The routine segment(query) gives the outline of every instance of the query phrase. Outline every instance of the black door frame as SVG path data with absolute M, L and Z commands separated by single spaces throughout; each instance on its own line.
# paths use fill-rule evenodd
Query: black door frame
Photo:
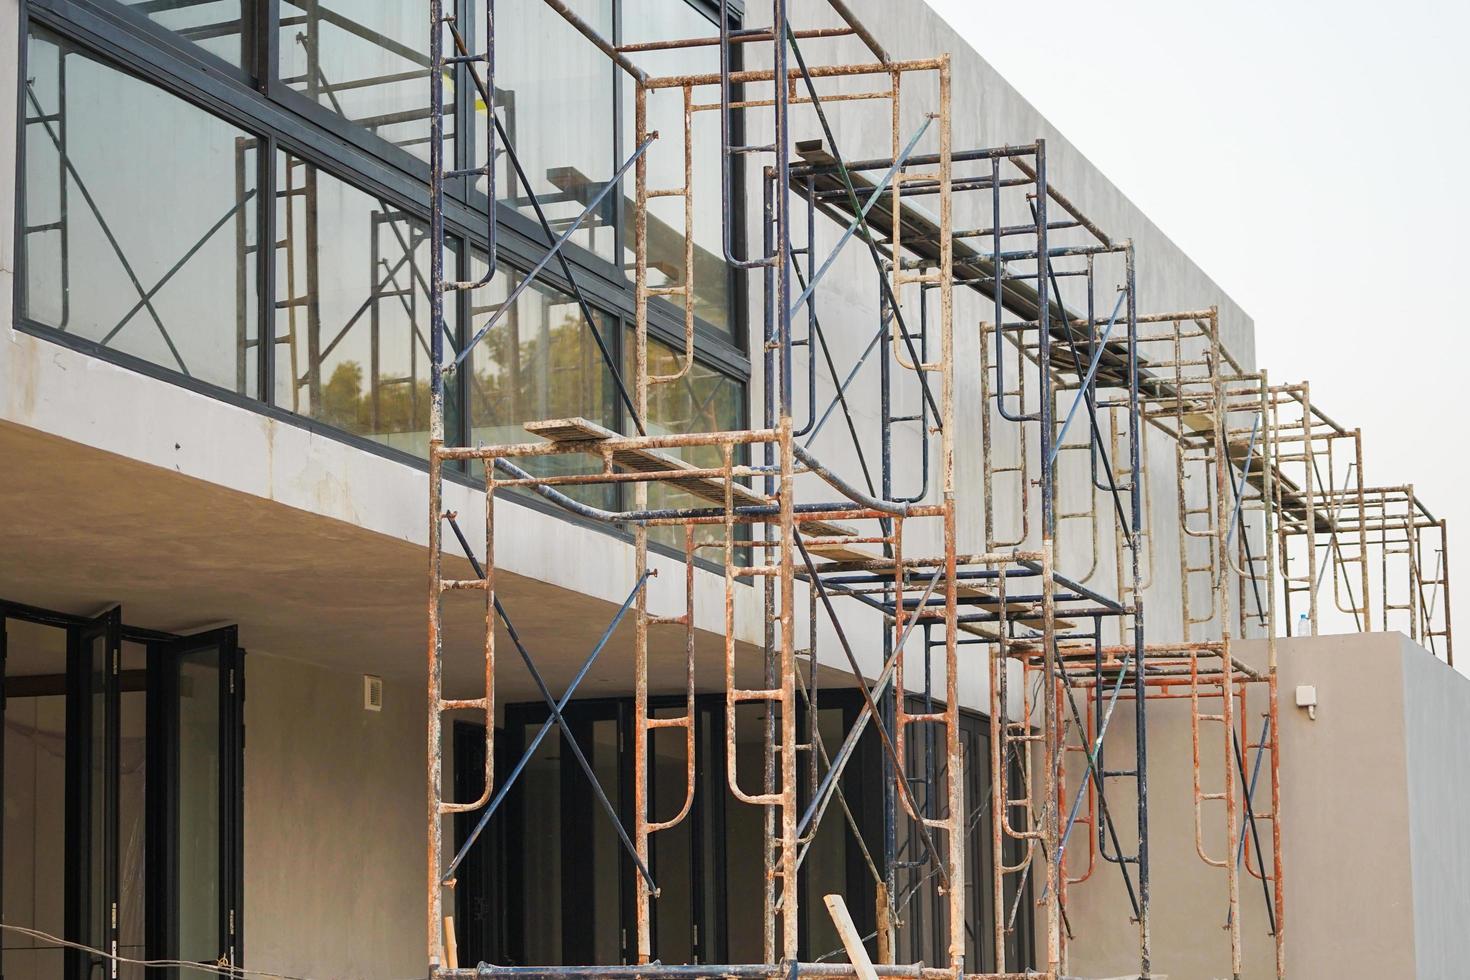
M 113 958 L 103 959 L 81 949 L 69 948 L 63 953 L 67 980 L 96 980 L 93 969 L 103 965 L 102 976 L 116 980 L 118 943 L 118 804 L 119 680 L 121 648 L 121 607 L 115 606 L 93 619 L 67 627 L 65 793 L 64 923 L 67 936 L 90 946 L 95 939 Z M 96 696 L 101 693 L 103 716 L 102 804 L 100 814 L 95 805 Z M 102 640 L 101 691 L 95 690 L 94 642 Z M 89 860 L 98 853 L 96 834 L 101 833 L 102 874 L 99 881 Z M 105 906 L 105 921 L 99 933 L 93 920 L 93 914 Z M 99 883 L 103 895 L 92 894 Z M 93 821 L 100 816 L 101 828 Z
M 178 706 L 167 698 L 172 687 L 157 680 L 168 653 L 200 649 L 212 642 L 220 645 L 220 795 L 221 951 L 243 964 L 243 848 L 244 650 L 238 647 L 236 626 L 185 637 L 124 624 L 120 605 L 96 617 L 79 616 L 0 599 L 0 731 L 7 703 L 4 672 L 8 651 L 7 623 L 10 619 L 66 630 L 66 664 L 64 691 L 67 697 L 64 824 L 66 861 L 63 873 L 65 938 L 85 943 L 89 935 L 91 869 L 85 859 L 90 853 L 92 695 L 84 656 L 91 641 L 102 635 L 108 668 L 105 672 L 104 811 L 105 852 L 103 874 L 109 907 L 116 908 L 118 885 L 118 832 L 119 697 L 126 677 L 120 666 L 122 642 L 138 643 L 147 648 L 145 820 L 145 956 L 150 959 L 171 958 L 171 932 L 177 921 L 177 889 L 164 860 L 172 848 L 161 848 L 172 825 L 168 808 L 177 798 L 176 740 L 169 744 L 170 720 Z M 64 956 L 66 980 L 86 980 L 100 960 L 80 950 L 67 950 Z M 115 917 L 110 916 L 107 945 L 115 954 L 119 940 Z M 115 958 L 101 976 L 116 977 Z M 0 752 L 0 778 L 4 771 Z
M 219 893 L 217 931 L 218 956 L 237 966 L 242 964 L 243 888 L 243 829 L 242 825 L 244 717 L 243 651 L 238 646 L 238 628 L 232 625 L 182 637 L 158 638 L 148 644 L 148 773 L 164 777 L 147 780 L 146 897 L 145 930 L 150 959 L 179 959 L 179 899 L 177 850 L 179 799 L 179 664 L 186 655 L 212 649 L 220 654 L 217 671 L 219 716 L 217 753 L 221 765 L 215 799 L 219 816 Z

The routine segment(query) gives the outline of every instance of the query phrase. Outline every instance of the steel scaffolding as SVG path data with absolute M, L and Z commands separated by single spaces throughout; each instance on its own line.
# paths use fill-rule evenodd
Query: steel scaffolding
M 620 70 L 633 89 L 634 150 L 557 233 L 542 215 L 548 252 L 453 356 L 444 352 L 444 294 L 485 284 L 496 270 L 492 216 L 488 271 L 479 282 L 453 282 L 444 269 L 444 186 L 467 177 L 493 181 L 498 154 L 516 155 L 497 119 L 476 168 L 452 169 L 443 150 L 446 78 L 468 79 L 494 114 L 494 4 L 474 47 L 436 0 L 431 3 L 431 412 L 428 611 L 427 950 L 433 977 L 1007 977 L 1067 975 L 1073 937 L 1067 899 L 1109 864 L 1124 884 L 1141 977 L 1152 975 L 1148 705 L 1172 698 L 1190 703 L 1195 848 L 1206 865 L 1223 870 L 1231 973 L 1242 974 L 1241 879 L 1261 880 L 1279 975 L 1285 975 L 1276 648 L 1278 603 L 1287 619 L 1306 602 L 1311 633 L 1327 572 L 1338 607 L 1367 629 L 1372 558 L 1379 558 L 1382 617 L 1402 613 L 1415 635 L 1450 649 L 1445 531 L 1405 488 L 1372 489 L 1363 483 L 1361 438 L 1322 415 L 1303 386 L 1273 386 L 1226 351 L 1216 310 L 1140 314 L 1134 246 L 1110 236 L 1049 180 L 1046 144 L 955 149 L 949 56 L 895 60 L 838 0 L 821 4 L 836 26 L 795 29 L 783 0 L 772 0 L 770 27 L 734 29 L 723 14 L 717 35 L 616 46 L 558 0 L 543 1 Z M 636 963 L 460 967 L 444 958 L 442 892 L 538 743 L 556 724 L 615 824 L 636 872 Z M 445 444 L 444 381 L 553 260 L 576 288 L 560 248 L 631 173 L 636 316 L 630 379 L 602 348 L 637 434 L 617 433 L 580 417 L 527 420 L 525 442 L 470 447 Z M 670 964 L 654 960 L 651 920 L 660 893 L 650 869 L 651 839 L 688 819 L 695 792 L 696 557 L 721 566 L 728 792 L 765 815 L 762 963 Z M 552 695 L 496 595 L 496 499 L 510 492 L 534 493 L 571 513 L 632 532 L 631 582 L 623 604 L 565 693 Z M 760 325 L 761 425 L 737 430 L 660 433 L 648 424 L 651 394 L 689 374 L 695 347 L 695 118 L 719 114 L 724 260 L 751 275 Z M 839 779 L 868 731 L 882 747 L 884 806 L 876 963 L 835 911 L 850 965 L 799 959 L 798 875 L 814 833 L 835 802 L 846 813 Z M 623 828 L 560 713 L 626 617 L 633 619 L 633 827 Z M 552 714 L 524 757 L 498 783 L 493 770 L 498 621 Z M 875 322 L 865 350 L 835 349 L 821 323 L 840 251 L 867 251 Z M 473 698 L 444 697 L 442 606 L 465 592 L 482 604 L 483 691 Z M 478 800 L 445 800 L 440 786 L 445 713 L 479 711 L 486 725 L 485 790 Z M 831 647 L 821 671 L 845 664 L 864 701 L 856 722 L 834 749 L 798 717 L 817 708 L 818 642 Z M 932 881 L 944 897 L 942 964 L 895 963 L 904 896 Z M 983 818 L 990 824 L 992 948 L 967 963 L 966 839 Z M 682 732 L 688 755 L 683 806 L 668 820 L 653 819 L 648 792 L 652 733 Z M 684 557 L 684 605 L 678 616 L 649 612 L 650 530 L 679 529 Z M 655 716 L 649 709 L 650 633 L 676 630 L 684 642 L 685 711 Z M 472 546 L 442 500 L 443 467 L 470 460 L 483 464 L 485 538 Z M 683 206 L 683 251 L 650 284 L 650 203 L 668 199 Z M 881 157 L 847 159 L 831 117 L 876 104 L 885 119 Z M 650 370 L 649 305 L 662 301 L 681 311 L 685 345 L 672 372 Z M 966 759 L 960 723 L 962 677 L 988 687 L 989 759 Z M 642 52 L 717 47 L 719 72 L 657 77 L 638 66 Z M 738 254 L 740 160 L 760 163 L 760 246 Z M 763 766 L 748 773 L 733 750 L 737 704 L 764 709 Z M 861 479 L 818 455 L 813 443 L 830 418 L 844 421 Z M 1034 972 L 1007 941 L 1030 894 L 1042 917 Z M 879 372 L 876 434 L 850 405 L 850 387 L 866 364 Z M 477 825 L 453 859 L 443 857 L 443 818 L 477 813 Z M 737 609 L 760 596 L 764 641 L 755 649 L 737 634 Z M 678 99 L 682 131 L 651 131 L 649 101 Z M 988 766 L 991 793 L 977 808 L 965 803 L 966 765 Z M 863 43 L 865 61 L 816 60 L 809 54 L 845 37 Z M 629 486 L 626 507 L 594 507 L 577 488 Z M 475 578 L 446 578 L 443 558 L 458 549 L 472 560 Z M 1203 828 L 1213 807 L 1223 811 L 1225 848 L 1212 852 Z M 1245 663 L 1234 645 L 1243 637 L 1266 639 L 1266 664 Z M 1149 471 L 1150 432 L 1155 453 L 1173 451 L 1173 475 Z M 1177 561 L 1180 594 L 1159 599 L 1163 569 Z M 670 159 L 675 187 L 651 180 L 653 155 Z M 818 249 L 818 216 L 841 232 L 834 248 Z M 881 624 L 881 638 L 860 649 L 852 636 L 865 623 Z M 1177 508 L 1153 498 L 1158 479 L 1177 486 Z M 1249 721 L 1247 695 L 1265 702 L 1260 730 Z M 957 308 L 985 311 L 972 338 Z M 883 662 L 864 670 L 859 654 L 876 646 Z M 978 406 L 960 408 L 960 389 L 979 392 Z M 979 486 L 955 473 L 978 461 Z M 652 499 L 655 485 L 680 493 L 673 502 Z

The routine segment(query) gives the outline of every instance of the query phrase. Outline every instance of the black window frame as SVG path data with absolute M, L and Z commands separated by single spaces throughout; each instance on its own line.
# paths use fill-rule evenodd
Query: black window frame
M 278 78 L 280 0 L 253 0 L 253 62 L 241 69 L 117 0 L 21 0 L 17 73 L 26 78 L 30 34 L 37 25 L 102 62 L 230 123 L 256 138 L 257 238 L 261 244 L 277 242 L 275 157 L 282 149 L 340 180 L 427 222 L 428 164 L 291 89 Z M 155 363 L 58 330 L 26 317 L 26 106 L 22 84 L 17 122 L 14 325 L 24 332 L 422 470 L 428 466 L 423 458 L 275 405 L 274 356 L 257 356 L 256 398 L 192 378 Z M 632 281 L 616 264 L 570 242 L 563 250 L 590 305 L 609 318 L 607 344 L 616 364 L 622 365 L 625 333 L 635 325 L 636 306 Z M 749 425 L 751 368 L 744 274 L 731 270 L 730 336 L 702 320 L 696 320 L 696 360 L 742 386 L 740 428 Z M 546 252 L 540 224 L 499 201 L 495 207 L 500 259 L 518 272 L 528 271 Z M 446 193 L 446 239 L 459 256 L 461 278 L 466 278 L 471 247 L 486 248 L 484 213 L 462 180 Z M 276 283 L 274 247 L 256 248 L 258 351 L 274 352 Z M 649 302 L 649 335 L 682 352 L 684 345 L 683 313 L 663 297 Z M 530 494 L 510 496 L 518 503 L 630 541 L 629 530 L 583 519 Z M 446 394 L 459 402 L 458 429 L 446 438 L 464 445 L 469 426 L 467 385 L 458 383 Z M 614 149 L 621 146 L 623 72 L 617 72 L 613 100 Z M 470 335 L 469 295 L 457 293 L 460 347 Z M 554 263 L 538 276 L 538 283 L 569 293 L 571 287 Z M 719 7 L 709 0 L 681 0 L 710 19 L 712 31 Z M 474 487 L 484 484 L 463 470 L 445 467 L 446 478 Z M 625 407 L 617 403 L 614 427 L 626 431 L 630 426 Z M 744 0 L 728 0 L 736 24 L 744 14 Z M 458 92 L 469 92 L 467 66 L 459 66 Z M 456 159 L 468 159 L 468 142 L 455 139 Z M 615 38 L 621 27 L 620 0 L 613 0 Z M 680 558 L 683 552 L 654 541 L 653 549 Z M 450 0 L 461 14 L 469 11 L 475 0 Z M 621 237 L 623 195 L 615 193 Z M 744 249 L 744 228 L 737 228 L 736 247 Z

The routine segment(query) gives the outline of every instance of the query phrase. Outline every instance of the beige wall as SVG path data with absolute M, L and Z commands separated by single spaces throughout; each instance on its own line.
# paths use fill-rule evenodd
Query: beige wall
M 1285 875 L 1287 973 L 1297 977 L 1416 977 L 1414 876 L 1411 860 L 1403 675 L 1406 661 L 1433 668 L 1430 655 L 1396 633 L 1305 638 L 1279 642 L 1283 860 Z M 1230 975 L 1226 871 L 1206 866 L 1195 853 L 1189 702 L 1150 702 L 1149 759 L 1154 969 L 1174 980 Z M 1068 914 L 1076 936 L 1069 969 L 1080 976 L 1117 976 L 1136 969 L 1137 929 L 1128 922 L 1126 897 L 1115 868 L 1100 867 L 1092 880 L 1069 891 Z M 1274 976 L 1274 954 L 1260 881 L 1242 875 L 1243 977 Z M 1223 789 L 1224 749 L 1218 724 L 1204 723 L 1201 748 L 1204 791 Z M 1203 839 L 1211 858 L 1227 853 L 1221 803 L 1206 803 Z M 1252 685 L 1246 710 L 1252 741 L 1257 740 L 1266 704 L 1264 685 Z M 1119 755 L 1131 749 L 1132 712 L 1125 704 L 1114 720 Z M 1319 704 L 1314 721 L 1295 704 L 1295 687 L 1315 685 Z M 1237 655 L 1251 664 L 1264 659 L 1260 641 L 1237 644 Z M 1122 813 L 1136 804 L 1120 780 L 1109 802 Z M 1256 798 L 1268 802 L 1269 766 L 1264 764 Z M 1270 824 L 1261 823 L 1262 842 L 1269 849 Z M 1461 692 L 1460 714 L 1470 707 L 1469 690 Z M 1218 712 L 1218 701 L 1202 710 Z M 1121 819 L 1130 834 L 1134 822 Z
M 253 653 L 246 660 L 245 841 L 245 957 L 250 969 L 313 977 L 403 978 L 421 976 L 424 970 L 423 929 L 424 834 L 423 813 L 424 702 L 419 688 L 408 684 L 387 684 L 381 713 L 363 711 L 361 676 Z
M 1409 850 L 1409 794 L 1406 774 L 1405 703 L 1402 673 L 1405 658 L 1432 658 L 1397 632 L 1295 639 L 1280 643 L 1284 861 L 1288 915 L 1288 965 L 1297 976 L 1376 977 L 1420 977 L 1415 964 L 1413 881 Z M 1315 685 L 1318 703 L 1315 722 L 1295 702 L 1296 685 Z

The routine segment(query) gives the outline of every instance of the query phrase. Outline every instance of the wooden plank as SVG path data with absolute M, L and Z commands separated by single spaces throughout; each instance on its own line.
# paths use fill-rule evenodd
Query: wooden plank
M 837 544 L 824 544 L 808 545 L 808 551 L 814 557 L 834 562 L 847 561 L 870 561 L 881 558 L 882 555 L 868 548 L 853 544 Z M 803 526 L 803 535 L 808 533 Z
M 444 959 L 448 969 L 455 970 L 459 968 L 458 959 L 457 939 L 455 931 L 453 916 L 445 915 L 443 919 L 444 937 Z
M 565 418 L 524 423 L 524 428 L 529 432 L 553 442 L 599 442 L 620 437 L 614 431 L 584 418 Z M 671 471 L 699 469 L 692 464 L 673 455 L 653 450 L 636 448 L 618 448 L 612 452 L 612 461 L 621 471 L 637 473 L 667 473 Z M 726 481 L 717 477 L 700 476 L 682 477 L 675 475 L 657 480 L 697 498 L 722 507 L 726 498 Z M 802 534 L 811 537 L 829 537 L 850 536 L 856 533 L 853 529 L 828 521 L 797 521 Z M 771 504 L 773 500 L 736 481 L 730 492 L 735 506 L 763 506 Z M 864 554 L 863 561 L 877 556 Z
M 878 980 L 878 975 L 863 943 L 862 935 L 856 927 L 841 896 L 836 894 L 829 894 L 823 898 L 858 980 Z

